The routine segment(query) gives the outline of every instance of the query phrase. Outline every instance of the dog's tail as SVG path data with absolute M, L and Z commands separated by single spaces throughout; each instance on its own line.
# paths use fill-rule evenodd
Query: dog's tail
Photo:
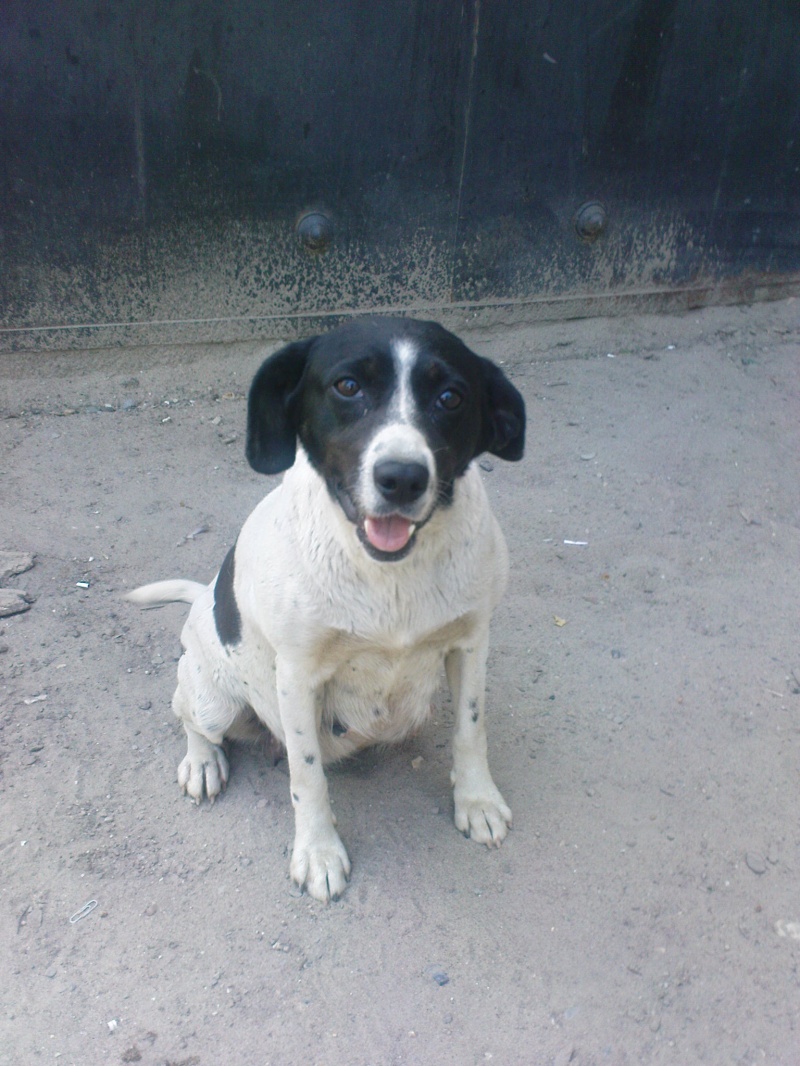
M 143 608 L 152 608 L 175 602 L 193 603 L 208 586 L 201 583 L 180 579 L 157 582 L 139 587 L 126 594 L 125 599 L 134 603 Z

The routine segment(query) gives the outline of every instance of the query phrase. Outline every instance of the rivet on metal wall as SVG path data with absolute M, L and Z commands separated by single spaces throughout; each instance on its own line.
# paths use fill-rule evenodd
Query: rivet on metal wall
M 297 222 L 295 228 L 297 237 L 302 246 L 310 252 L 321 253 L 326 252 L 332 243 L 333 235 L 333 224 L 331 218 L 322 211 L 315 209 L 302 213 Z
M 605 207 L 598 201 L 589 201 L 580 206 L 576 212 L 573 220 L 576 233 L 585 242 L 592 243 L 600 237 L 607 227 L 608 216 Z

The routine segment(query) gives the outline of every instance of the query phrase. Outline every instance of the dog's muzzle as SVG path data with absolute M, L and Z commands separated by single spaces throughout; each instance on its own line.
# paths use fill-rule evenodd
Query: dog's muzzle
M 427 467 L 421 463 L 410 461 L 384 460 L 376 464 L 373 471 L 373 479 L 376 490 L 387 507 L 392 509 L 391 513 L 370 515 L 365 518 L 361 528 L 368 544 L 383 555 L 394 555 L 408 547 L 416 529 L 416 522 L 407 514 L 427 491 L 430 478 Z

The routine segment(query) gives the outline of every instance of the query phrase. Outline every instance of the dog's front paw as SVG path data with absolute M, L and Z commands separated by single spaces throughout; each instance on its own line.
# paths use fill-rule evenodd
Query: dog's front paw
M 350 876 L 351 864 L 345 848 L 334 828 L 324 835 L 305 842 L 296 841 L 290 866 L 290 873 L 293 880 L 311 896 L 325 903 L 338 899 L 344 891 Z
M 496 786 L 492 785 L 481 794 L 477 794 L 456 788 L 454 796 L 455 802 L 455 823 L 457 828 L 472 840 L 490 847 L 499 847 L 505 838 L 512 823 L 512 814 Z
M 198 736 L 194 743 L 190 742 L 187 754 L 178 767 L 178 782 L 184 794 L 188 794 L 198 805 L 205 795 L 212 804 L 218 794 L 226 788 L 229 774 L 228 761 L 222 748 Z

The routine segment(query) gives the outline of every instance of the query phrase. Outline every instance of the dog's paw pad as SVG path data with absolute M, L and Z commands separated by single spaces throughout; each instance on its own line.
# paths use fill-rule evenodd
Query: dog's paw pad
M 208 743 L 201 757 L 196 753 L 188 753 L 178 767 L 178 782 L 183 792 L 191 797 L 198 805 L 205 796 L 212 803 L 227 784 L 229 773 L 228 762 L 222 747 Z
M 498 793 L 495 798 L 485 797 L 457 798 L 455 809 L 455 825 L 464 835 L 477 842 L 492 847 L 499 847 L 505 838 L 512 823 L 512 812 Z
M 345 891 L 350 874 L 351 866 L 348 855 L 336 832 L 322 845 L 295 845 L 290 868 L 291 877 L 295 883 L 306 890 L 310 896 L 325 903 L 338 899 Z

